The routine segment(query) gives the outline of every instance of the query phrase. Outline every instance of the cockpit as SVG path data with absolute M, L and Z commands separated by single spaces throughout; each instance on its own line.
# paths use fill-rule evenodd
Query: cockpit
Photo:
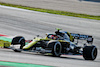
M 56 31 L 55 34 L 48 34 L 47 37 L 51 39 L 58 40 L 65 40 L 70 41 L 70 39 L 68 35 L 63 31 Z

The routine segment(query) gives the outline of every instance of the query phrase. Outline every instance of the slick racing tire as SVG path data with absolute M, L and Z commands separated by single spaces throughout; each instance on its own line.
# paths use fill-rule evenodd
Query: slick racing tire
M 16 36 L 18 37 L 14 37 L 12 40 L 12 43 L 10 44 L 15 45 L 20 45 L 20 47 L 18 48 L 14 48 L 12 49 L 16 52 L 21 52 L 23 47 L 24 45 L 25 47 L 25 38 L 21 36 Z
M 97 56 L 97 50 L 96 46 L 85 46 L 83 49 L 83 58 L 86 60 L 95 60 Z
M 48 46 L 49 49 L 50 47 L 52 51 L 51 52 L 54 57 L 60 57 L 61 53 L 61 51 L 62 47 L 60 42 L 55 40 L 51 40 L 53 41 L 49 41 Z

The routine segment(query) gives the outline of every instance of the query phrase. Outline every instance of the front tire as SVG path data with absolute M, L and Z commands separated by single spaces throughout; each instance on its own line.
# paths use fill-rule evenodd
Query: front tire
M 48 44 L 48 48 L 51 48 L 52 52 L 51 52 L 54 57 L 59 57 L 61 55 L 61 51 L 62 47 L 60 42 L 55 40 L 54 41 L 50 41 Z
M 14 48 L 12 49 L 16 52 L 21 52 L 23 47 L 24 45 L 25 47 L 25 38 L 21 36 L 16 36 L 18 37 L 14 37 L 12 41 L 12 45 L 18 45 L 19 43 L 20 47 L 18 48 Z
M 87 46 L 83 48 L 83 58 L 86 60 L 95 60 L 97 56 L 97 50 L 96 46 Z

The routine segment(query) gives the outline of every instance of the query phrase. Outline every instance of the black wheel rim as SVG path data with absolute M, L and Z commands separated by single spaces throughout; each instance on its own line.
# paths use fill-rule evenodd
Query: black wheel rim
M 60 52 L 60 45 L 58 43 L 56 46 L 56 53 L 59 54 Z

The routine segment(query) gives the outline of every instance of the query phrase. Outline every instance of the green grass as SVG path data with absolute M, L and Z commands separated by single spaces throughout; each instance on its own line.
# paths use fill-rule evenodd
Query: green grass
M 75 17 L 84 18 L 98 20 L 100 20 L 100 16 L 96 16 L 92 15 L 82 14 L 70 12 L 64 11 L 55 10 L 47 9 L 38 8 L 25 6 L 19 5 L 10 4 L 6 3 L 0 3 L 0 5 L 4 5 L 7 6 L 20 8 L 30 10 L 42 12 L 54 14 L 67 16 L 71 16 Z

